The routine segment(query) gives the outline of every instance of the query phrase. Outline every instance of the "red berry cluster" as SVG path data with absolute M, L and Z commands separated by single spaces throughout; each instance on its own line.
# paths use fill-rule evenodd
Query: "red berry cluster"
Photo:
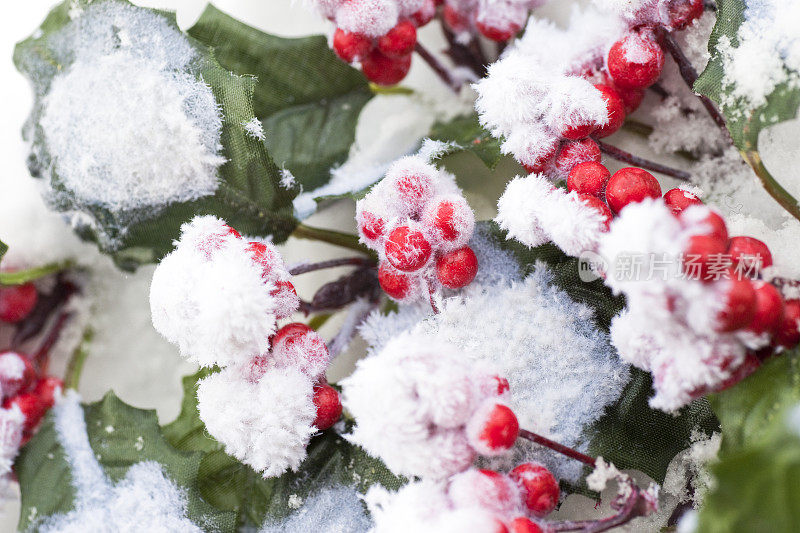
M 3 409 L 11 409 L 14 405 L 19 408 L 25 419 L 23 430 L 23 443 L 29 439 L 48 410 L 53 406 L 57 392 L 63 387 L 63 383 L 60 379 L 51 376 L 39 375 L 27 354 L 10 351 L 0 352 L 0 394 Z
M 445 4 L 442 14 L 444 22 L 451 31 L 457 34 L 468 33 L 478 33 L 493 41 L 502 42 L 508 41 L 518 34 L 527 21 L 529 10 L 541 3 L 537 1 L 505 2 L 498 2 L 474 0 L 445 0 Z
M 361 70 L 370 81 L 380 85 L 393 85 L 399 83 L 408 73 L 417 39 L 417 28 L 425 25 L 434 18 L 439 1 L 427 0 L 422 8 L 406 17 L 401 17 L 397 24 L 385 34 L 378 37 L 371 37 L 365 34 L 346 31 L 338 27 L 333 34 L 332 48 L 341 59 L 349 63 L 360 62 Z

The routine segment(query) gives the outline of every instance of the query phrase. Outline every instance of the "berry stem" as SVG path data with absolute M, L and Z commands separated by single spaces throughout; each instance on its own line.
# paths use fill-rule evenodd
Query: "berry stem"
M 741 152 L 743 158 L 751 167 L 761 182 L 765 190 L 788 212 L 797 219 L 800 220 L 800 208 L 796 199 L 784 188 L 777 182 L 765 167 L 758 151 L 756 150 L 748 150 Z
M 369 257 L 375 258 L 375 253 L 360 243 L 356 235 L 336 231 L 327 229 L 313 227 L 300 223 L 295 229 L 292 234 L 293 237 L 303 239 L 315 240 L 328 243 L 333 245 L 351 249 L 362 253 Z
M 375 267 L 377 263 L 370 259 L 359 257 L 348 257 L 312 263 L 303 263 L 289 267 L 289 273 L 294 276 L 303 274 L 319 270 L 344 266 L 358 266 L 366 268 Z
M 57 273 L 71 268 L 74 264 L 70 261 L 66 261 L 61 263 L 53 263 L 46 265 L 23 270 L 10 271 L 6 272 L 0 272 L 0 285 L 19 285 L 33 281 L 51 274 Z
M 479 46 L 474 39 L 466 46 L 458 42 L 455 34 L 441 20 L 441 27 L 444 35 L 448 43 L 447 55 L 451 58 L 456 65 L 467 67 L 479 78 L 485 76 L 487 62 Z
M 369 86 L 372 93 L 378 95 L 409 95 L 414 94 L 415 91 L 411 88 L 402 86 L 383 86 L 370 82 Z
M 58 317 L 53 325 L 39 346 L 33 357 L 34 364 L 40 374 L 46 373 L 47 368 L 49 361 L 49 353 L 58 340 L 62 332 L 64 327 L 71 316 L 71 312 L 62 312 Z
M 698 77 L 698 73 L 682 50 L 672 34 L 662 27 L 659 31 L 663 47 L 669 52 L 679 69 L 681 76 L 692 91 L 695 83 Z M 716 107 L 714 103 L 706 96 L 695 93 L 713 120 L 722 131 L 725 137 L 732 143 L 725 119 Z
M 439 314 L 440 311 L 435 301 L 435 293 L 434 289 L 430 283 L 426 280 L 423 281 L 424 289 L 428 292 L 430 305 L 434 314 Z
M 519 435 L 520 437 L 546 447 L 566 456 L 584 463 L 585 464 L 594 467 L 596 463 L 595 459 L 585 454 L 535 433 L 521 428 Z
M 631 484 L 631 491 L 621 499 L 616 499 L 612 506 L 616 508 L 617 512 L 611 516 L 598 520 L 568 521 L 548 522 L 546 530 L 555 532 L 576 531 L 583 533 L 597 533 L 609 530 L 624 524 L 636 518 L 648 515 L 648 505 L 639 488 Z
M 415 46 L 415 51 L 431 68 L 448 87 L 456 93 L 460 93 L 461 85 L 453 77 L 448 69 L 441 64 L 435 56 L 431 53 L 418 41 Z
M 631 165 L 663 174 L 680 180 L 687 181 L 690 179 L 690 173 L 669 167 L 637 156 L 599 140 L 595 139 L 601 151 L 613 158 Z
M 349 346 L 350 342 L 355 335 L 358 327 L 377 305 L 376 302 L 366 298 L 360 298 L 351 305 L 347 315 L 338 333 L 328 344 L 328 348 L 331 358 L 335 358 Z
M 66 388 L 77 390 L 85 361 L 88 356 L 89 346 L 94 336 L 94 332 L 91 328 L 87 328 L 83 335 L 80 343 L 69 359 L 65 373 L 64 382 Z

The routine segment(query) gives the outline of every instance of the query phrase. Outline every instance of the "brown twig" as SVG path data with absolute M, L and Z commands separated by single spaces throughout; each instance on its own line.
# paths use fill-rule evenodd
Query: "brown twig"
M 38 348 L 33 357 L 34 364 L 40 374 L 46 373 L 49 361 L 49 355 L 51 350 L 58 340 L 67 322 L 72 314 L 69 312 L 62 312 L 58 317 Z
M 630 493 L 617 498 L 611 505 L 617 511 L 614 515 L 598 520 L 548 522 L 545 530 L 555 532 L 578 531 L 582 533 L 598 533 L 612 529 L 628 522 L 636 518 L 649 515 L 652 509 L 651 504 L 640 489 L 628 481 L 631 485 Z
M 348 257 L 344 258 L 335 259 L 313 263 L 304 263 L 293 266 L 289 269 L 289 273 L 294 276 L 303 274 L 319 270 L 344 266 L 374 267 L 377 264 L 373 260 L 361 257 Z
M 444 36 L 448 43 L 448 47 L 446 53 L 456 65 L 462 66 L 470 69 L 478 77 L 483 77 L 486 73 L 487 63 L 484 62 L 482 51 L 477 56 L 474 47 L 466 46 L 458 42 L 454 33 L 442 21 L 441 26 Z
M 522 438 L 546 447 L 566 456 L 584 463 L 590 466 L 594 467 L 596 463 L 595 459 L 574 449 L 551 440 L 533 432 L 521 428 L 519 435 Z
M 614 146 L 595 139 L 601 151 L 613 158 L 626 163 L 645 169 L 657 172 L 680 180 L 687 181 L 690 179 L 691 175 L 687 172 L 663 165 L 659 163 L 636 156 L 628 152 Z
M 446 85 L 456 93 L 459 93 L 462 85 L 455 80 L 449 70 L 439 62 L 437 58 L 431 53 L 418 41 L 415 46 L 415 51 L 431 68 Z

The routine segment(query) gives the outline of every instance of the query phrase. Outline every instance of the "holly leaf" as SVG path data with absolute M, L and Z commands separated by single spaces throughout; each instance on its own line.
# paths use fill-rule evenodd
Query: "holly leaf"
M 489 169 L 494 170 L 503 155 L 500 148 L 501 140 L 494 137 L 480 125 L 477 114 L 459 116 L 446 122 L 438 122 L 434 124 L 429 135 L 432 140 L 453 143 L 451 147 L 443 156 L 463 152 L 470 152 L 476 155 Z
M 800 104 L 800 73 L 790 71 L 784 63 L 787 79 L 778 85 L 766 98 L 766 103 L 755 108 L 747 98 L 737 95 L 735 84 L 727 81 L 725 58 L 730 48 L 738 48 L 740 44 L 738 33 L 745 20 L 746 0 L 718 0 L 717 5 L 718 10 L 716 22 L 709 40 L 708 47 L 711 57 L 705 69 L 696 81 L 694 87 L 695 91 L 712 99 L 720 108 L 726 120 L 732 138 L 737 147 L 744 152 L 757 150 L 759 132 L 774 124 L 795 118 Z M 736 72 L 759 72 L 757 68 L 748 69 L 748 65 L 736 64 Z M 752 53 L 741 57 L 751 57 L 753 61 L 761 62 L 765 60 Z
M 109 391 L 101 401 L 83 406 L 89 443 L 102 470 L 112 483 L 119 482 L 133 465 L 145 461 L 157 461 L 171 481 L 184 490 L 187 497 L 187 517 L 194 523 L 214 531 L 234 531 L 236 514 L 214 508 L 202 498 L 196 484 L 203 454 L 195 451 L 180 451 L 169 444 L 162 434 L 155 411 L 132 408 Z M 15 463 L 15 470 L 19 480 L 22 500 L 19 531 L 31 530 L 41 518 L 57 514 L 67 513 L 74 508 L 76 495 L 72 468 L 59 441 L 51 411 L 33 438 L 22 450 Z
M 776 532 L 794 532 L 800 522 L 800 509 L 792 503 L 800 500 L 800 428 L 794 411 L 800 403 L 800 364 L 797 351 L 774 358 L 766 362 L 753 374 L 730 389 L 710 396 L 710 401 L 722 424 L 722 444 L 719 456 L 720 461 L 710 468 L 715 480 L 714 488 L 705 497 L 700 516 L 700 531 L 714 533 L 765 531 Z
M 131 270 L 143 263 L 156 261 L 172 249 L 172 241 L 178 237 L 180 225 L 197 215 L 212 214 L 221 217 L 241 232 L 250 235 L 271 236 L 277 243 L 285 240 L 297 224 L 293 214 L 292 200 L 299 190 L 281 186 L 281 173 L 262 142 L 248 133 L 245 125 L 255 118 L 253 104 L 256 82 L 255 78 L 235 75 L 222 67 L 203 44 L 189 37 L 187 41 L 196 51 L 200 59 L 185 71 L 210 86 L 223 117 L 221 136 L 221 154 L 227 161 L 218 168 L 219 183 L 215 193 L 198 199 L 136 209 L 111 209 L 79 199 L 64 183 L 55 170 L 54 162 L 58 155 L 51 153 L 40 122 L 51 83 L 58 76 L 68 71 L 75 58 L 73 51 L 64 48 L 63 39 L 59 40 L 60 31 L 71 23 L 70 10 L 90 9 L 105 0 L 67 0 L 54 8 L 34 35 L 16 45 L 13 62 L 34 86 L 35 104 L 22 135 L 33 144 L 28 162 L 31 175 L 48 181 L 55 193 L 51 199 L 54 208 L 71 214 L 77 233 L 85 239 L 95 241 L 103 252 L 110 253 L 120 267 Z M 173 13 L 147 9 L 157 15 L 179 32 Z M 112 27 L 108 30 L 117 34 L 120 28 Z M 146 9 L 136 7 L 131 13 Z
M 348 442 L 332 428 L 313 437 L 307 448 L 308 455 L 297 472 L 288 472 L 280 477 L 265 479 L 251 468 L 225 453 L 223 447 L 208 435 L 197 411 L 197 382 L 208 374 L 207 369 L 183 379 L 184 397 L 181 412 L 177 419 L 164 427 L 164 434 L 176 448 L 186 450 L 199 450 L 206 452 L 200 466 L 198 478 L 198 488 L 205 499 L 218 508 L 237 512 L 239 525 L 260 526 L 266 518 L 281 519 L 291 513 L 290 499 L 305 498 L 319 489 L 335 484 L 351 485 L 363 493 L 373 484 L 378 483 L 390 489 L 398 489 L 406 481 L 391 473 L 381 461 L 368 455 L 363 449 Z
M 234 19 L 210 4 L 194 26 L 187 31 L 190 35 L 212 48 L 218 61 L 226 68 L 242 75 L 253 75 L 258 79 L 253 102 L 255 115 L 261 120 L 266 136 L 266 146 L 275 161 L 292 172 L 306 190 L 312 190 L 330 181 L 330 168 L 345 162 L 354 139 L 357 121 L 362 109 L 373 96 L 366 78 L 357 70 L 340 60 L 331 50 L 325 37 L 320 35 L 301 38 L 282 38 L 262 32 Z
M 8 247 L 4 242 L 0 241 L 0 259 L 2 259 L 2 258 L 7 251 L 8 249 Z

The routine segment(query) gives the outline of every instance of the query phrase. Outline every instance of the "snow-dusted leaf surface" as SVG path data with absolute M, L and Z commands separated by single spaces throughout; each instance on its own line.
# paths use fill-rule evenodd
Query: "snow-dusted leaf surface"
M 465 151 L 473 153 L 490 169 L 494 169 L 503 156 L 500 148 L 501 140 L 494 137 L 480 125 L 477 114 L 458 116 L 446 122 L 437 122 L 431 129 L 430 136 L 431 140 L 453 143 L 451 148 L 444 155 Z
M 32 143 L 28 163 L 31 174 L 45 181 L 45 198 L 52 207 L 67 214 L 78 235 L 94 241 L 125 269 L 156 260 L 168 252 L 181 224 L 198 214 L 216 214 L 244 233 L 284 240 L 296 225 L 291 202 L 298 189 L 281 185 L 282 173 L 252 129 L 255 78 L 234 75 L 216 61 L 205 46 L 179 31 L 173 14 L 136 7 L 124 0 L 70 1 L 55 6 L 40 28 L 30 37 L 17 45 L 14 56 L 16 67 L 31 80 L 36 102 L 22 134 Z

